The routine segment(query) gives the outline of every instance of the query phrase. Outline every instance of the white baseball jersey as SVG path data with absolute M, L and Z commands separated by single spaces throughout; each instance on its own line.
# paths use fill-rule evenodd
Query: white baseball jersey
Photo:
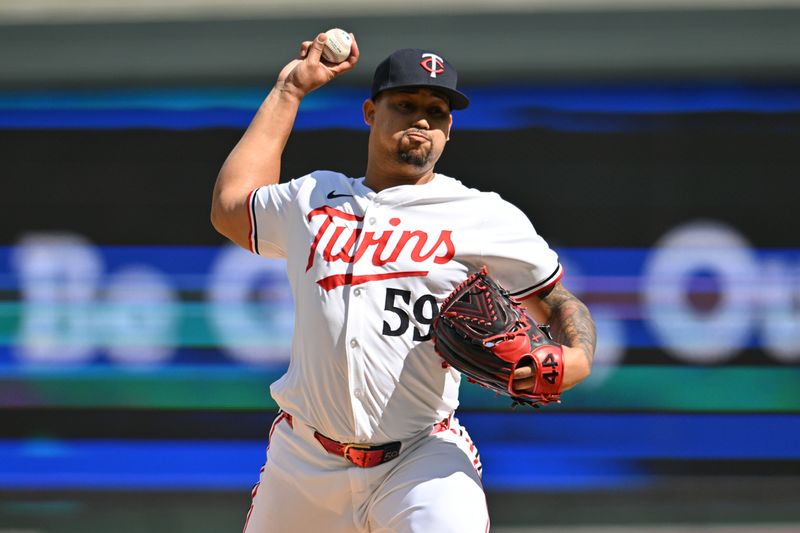
M 359 180 L 322 170 L 285 183 L 261 187 L 250 194 L 251 250 L 263 256 L 285 258 L 296 309 L 292 354 L 287 373 L 270 387 L 272 395 L 280 407 L 332 439 L 342 442 L 380 443 L 407 439 L 446 417 L 458 406 L 459 373 L 443 364 L 430 341 L 432 320 L 442 300 L 469 274 L 486 264 L 491 275 L 515 297 L 523 298 L 557 282 L 563 272 L 556 255 L 534 229 L 526 215 L 498 195 L 469 188 L 454 179 L 438 173 L 427 184 L 395 186 L 376 193 Z

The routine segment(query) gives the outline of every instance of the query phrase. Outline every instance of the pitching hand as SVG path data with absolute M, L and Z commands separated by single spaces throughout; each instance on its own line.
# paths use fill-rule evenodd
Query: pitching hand
M 327 37 L 324 33 L 320 33 L 314 41 L 306 41 L 301 44 L 299 58 L 293 60 L 284 67 L 279 74 L 277 84 L 285 89 L 291 91 L 301 98 L 321 86 L 327 83 L 337 76 L 354 68 L 358 60 L 359 52 L 357 42 L 351 33 L 352 42 L 350 54 L 346 60 L 338 64 L 330 63 L 322 58 L 322 53 Z

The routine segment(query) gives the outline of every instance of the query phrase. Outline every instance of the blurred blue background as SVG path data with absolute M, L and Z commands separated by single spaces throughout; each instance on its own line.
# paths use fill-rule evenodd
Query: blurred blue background
M 67 8 L 42 1 L 39 11 L 0 1 L 0 157 L 4 174 L 0 214 L 0 531 L 235 531 L 242 527 L 276 407 L 267 388 L 287 367 L 294 309 L 282 263 L 255 257 L 216 236 L 208 221 L 210 194 L 218 168 L 247 125 L 275 75 L 301 41 L 335 25 L 354 31 L 364 54 L 357 70 L 305 99 L 283 161 L 284 180 L 324 167 L 360 177 L 366 161 L 366 129 L 359 113 L 375 63 L 397 47 L 430 45 L 456 65 L 472 106 L 454 115 L 454 136 L 438 169 L 480 189 L 496 190 L 524 210 L 561 257 L 566 269 L 564 284 L 588 303 L 598 324 L 599 343 L 593 375 L 555 407 L 516 410 L 484 390 L 464 383 L 460 415 L 480 449 L 495 531 L 636 531 L 669 526 L 671 531 L 800 531 L 800 246 L 795 215 L 800 157 L 800 10 L 792 2 L 687 4 L 679 2 L 503 2 L 491 8 L 455 1 L 449 9 L 413 4 L 420 12 L 378 5 L 363 13 L 354 0 L 335 19 L 304 12 L 287 4 L 234 3 L 231 13 L 213 3 L 129 6 L 109 1 Z M 481 43 L 463 37 L 480 29 Z

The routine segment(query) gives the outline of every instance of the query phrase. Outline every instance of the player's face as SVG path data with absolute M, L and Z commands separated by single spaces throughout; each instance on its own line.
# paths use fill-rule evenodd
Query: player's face
M 365 120 L 371 127 L 369 148 L 371 157 L 378 156 L 384 165 L 392 167 L 400 174 L 416 174 L 431 169 L 442 154 L 447 141 L 452 123 L 449 101 L 437 92 L 426 89 L 398 89 L 385 91 L 378 96 L 375 101 L 367 100 L 364 105 Z

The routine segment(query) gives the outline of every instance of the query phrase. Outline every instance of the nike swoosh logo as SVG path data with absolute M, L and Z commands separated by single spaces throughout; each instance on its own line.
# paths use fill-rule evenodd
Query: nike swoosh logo
M 330 199 L 334 199 L 340 197 L 353 197 L 353 195 L 351 194 L 336 194 L 335 191 L 332 191 L 327 194 L 327 198 Z

